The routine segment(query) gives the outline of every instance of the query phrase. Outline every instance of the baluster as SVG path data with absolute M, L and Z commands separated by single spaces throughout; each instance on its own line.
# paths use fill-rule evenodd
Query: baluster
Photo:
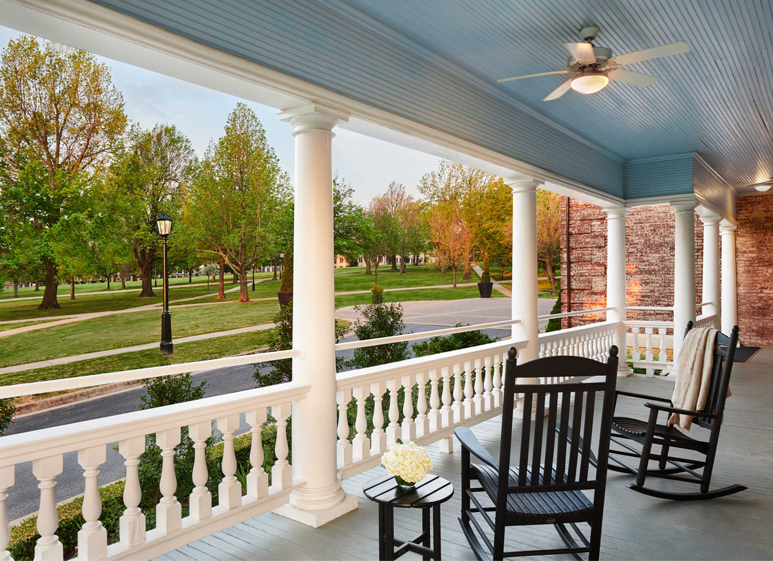
M 40 496 L 40 505 L 37 520 L 37 530 L 41 537 L 37 541 L 34 549 L 36 560 L 45 561 L 63 560 L 63 547 L 56 534 L 58 527 L 58 517 L 54 491 L 56 484 L 55 478 L 63 472 L 63 455 L 33 460 L 32 471 L 39 482 Z
M 291 413 L 291 403 L 286 403 L 272 406 L 271 411 L 276 420 L 277 434 L 275 452 L 277 459 L 271 471 L 272 479 L 271 491 L 278 491 L 292 485 L 292 468 L 287 459 L 289 449 L 287 439 L 287 420 Z
M 453 423 L 458 423 L 464 420 L 463 389 L 462 373 L 461 370 L 462 366 L 459 362 L 453 365 L 453 378 L 454 382 L 453 386 L 453 400 L 451 407 L 453 414 Z
M 390 398 L 389 409 L 388 413 L 389 421 L 386 432 L 387 438 L 387 447 L 390 448 L 395 444 L 397 440 L 401 438 L 399 420 L 398 393 L 399 386 L 397 380 L 387 380 L 387 389 L 389 390 Z
M 181 528 L 182 513 L 181 506 L 175 495 L 177 484 L 174 465 L 175 447 L 181 443 L 181 432 L 179 427 L 156 433 L 156 443 L 161 449 L 162 469 L 159 487 L 162 497 L 156 507 L 156 527 L 161 533 L 166 534 L 173 532 Z M 223 500 L 221 493 L 221 505 Z
M 546 347 L 546 343 L 542 342 L 540 342 L 538 356 L 538 358 L 544 358 L 547 356 Z
M 336 392 L 336 399 L 338 406 L 338 414 L 337 433 L 338 437 L 337 448 L 337 464 L 340 469 L 352 463 L 352 447 L 348 439 L 350 431 L 348 419 L 348 404 L 351 400 L 351 390 L 345 390 Z
M 356 434 L 353 440 L 352 449 L 353 447 L 353 461 L 360 461 L 370 456 L 371 442 L 367 435 L 366 401 L 370 394 L 368 386 L 363 386 L 353 389 L 353 394 L 356 401 L 357 409 L 355 423 Z
M 189 425 L 189 436 L 194 443 L 194 464 L 192 474 L 192 480 L 195 486 L 189 497 L 189 508 L 191 519 L 198 521 L 212 517 L 212 500 L 211 495 L 206 486 L 208 479 L 208 473 L 206 459 L 206 440 L 211 436 L 212 430 L 211 420 Z
M 472 363 L 469 361 L 464 361 L 464 396 L 463 407 L 462 407 L 465 419 L 470 418 L 475 414 L 475 410 L 473 398 L 473 382 Z M 464 419 L 459 419 L 456 421 L 460 421 Z
M 570 356 L 579 356 L 579 352 L 578 350 L 579 344 L 578 337 L 575 335 L 570 338 L 570 353 L 569 351 Z
M 449 367 L 445 366 L 441 368 L 443 381 L 442 400 L 442 408 L 440 409 L 442 424 L 443 427 L 447 427 L 453 423 L 453 413 L 451 407 L 451 379 Z
M 263 426 L 267 419 L 267 413 L 265 407 L 260 409 L 246 412 L 245 417 L 246 422 L 250 425 L 251 440 L 250 453 L 250 459 L 251 469 L 247 476 L 247 496 L 255 499 L 259 499 L 268 495 L 268 476 L 263 466 L 265 459 L 262 438 L 262 432 Z
M 222 417 L 217 419 L 217 428 L 221 431 L 224 445 L 222 462 L 221 467 L 224 477 L 218 487 L 219 505 L 225 510 L 230 510 L 242 505 L 242 490 L 241 485 L 235 476 L 237 465 L 234 446 L 234 433 L 240 426 L 239 414 Z
M 485 376 L 483 380 L 484 389 L 483 398 L 483 407 L 485 411 L 489 411 L 492 407 L 493 403 L 492 388 L 492 371 L 491 369 L 492 361 L 490 356 L 485 356 L 484 359 Z
M 371 435 L 371 456 L 386 451 L 387 447 L 386 444 L 387 442 L 386 435 L 383 429 L 384 422 L 383 409 L 383 397 L 385 390 L 385 384 L 382 382 L 371 384 L 370 388 L 371 392 L 374 396 L 374 410 L 373 419 L 374 429 Z
M 501 375 L 502 355 L 498 354 L 494 356 L 494 362 L 492 366 L 493 370 L 493 385 L 492 394 L 494 407 L 500 407 L 502 403 Z
M 584 358 L 588 358 L 589 354 L 588 349 L 588 334 L 584 334 L 580 336 L 580 356 Z
M 106 447 L 102 445 L 78 451 L 78 463 L 84 469 L 85 489 L 82 506 L 82 515 L 85 522 L 78 534 L 78 560 L 93 561 L 107 558 L 107 531 L 99 520 L 102 508 L 98 482 L 99 468 L 106 460 Z
M 145 450 L 145 436 L 140 436 L 119 441 L 119 453 L 124 459 L 124 464 L 126 468 L 126 477 L 123 498 L 125 509 L 119 521 L 120 529 L 120 541 L 127 549 L 145 542 L 145 530 L 146 524 L 145 517 L 138 507 L 141 499 L 141 491 L 138 472 L 139 457 Z
M 645 359 L 647 362 L 646 373 L 647 377 L 654 377 L 654 368 L 652 364 L 654 357 L 652 347 L 652 341 L 653 327 L 645 327 L 646 341 L 646 346 Z
M 420 373 L 416 375 L 416 379 L 418 387 L 417 402 L 417 416 L 415 420 L 415 434 L 417 439 L 428 436 L 430 431 L 429 420 L 426 414 L 427 412 L 426 388 L 427 378 L 427 373 Z
M 474 392 L 473 402 L 475 415 L 480 415 L 483 411 L 483 382 L 484 374 L 482 371 L 482 360 L 478 358 L 474 361 L 475 369 Z
M 10 532 L 8 524 L 6 509 L 6 501 L 8 497 L 7 490 L 14 485 L 15 477 L 15 466 L 10 466 L 0 467 L 0 561 L 13 561 L 7 549 L 10 542 Z
M 632 352 L 632 359 L 634 363 L 634 367 L 636 362 L 640 361 L 641 357 L 639 350 L 639 327 L 635 325 L 632 329 L 632 343 L 633 347 Z
M 659 340 L 659 351 L 658 360 L 664 363 L 667 361 L 666 346 L 666 338 L 667 328 L 658 328 Z
M 401 438 L 403 442 L 410 442 L 416 439 L 416 427 L 413 420 L 413 406 L 412 395 L 413 381 L 414 377 L 412 375 L 402 376 L 402 386 L 404 390 L 403 417 L 401 428 Z
M 429 370 L 430 388 L 430 412 L 428 416 L 430 432 L 435 432 L 442 428 L 443 423 L 440 410 L 440 404 L 438 374 L 436 369 Z

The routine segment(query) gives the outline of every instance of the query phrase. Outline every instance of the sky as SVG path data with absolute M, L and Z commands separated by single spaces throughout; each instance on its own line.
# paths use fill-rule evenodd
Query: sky
M 190 140 L 198 155 L 202 155 L 210 141 L 221 136 L 228 115 L 240 100 L 236 97 L 130 65 L 102 57 L 96 57 L 109 66 L 114 84 L 124 96 L 125 110 L 130 119 L 145 128 L 150 128 L 157 123 L 171 123 L 178 127 Z M 342 129 L 336 129 L 333 144 L 333 170 L 353 187 L 355 202 L 365 205 L 374 197 L 384 192 L 392 180 L 403 183 L 410 194 L 418 195 L 417 186 L 422 175 L 437 168 L 439 158 Z M 244 100 L 254 111 L 266 130 L 268 141 L 275 150 L 283 168 L 292 178 L 294 163 L 294 142 L 291 125 L 278 121 L 275 109 Z M 0 45 L 4 48 L 9 40 L 20 35 L 18 31 L 0 25 Z

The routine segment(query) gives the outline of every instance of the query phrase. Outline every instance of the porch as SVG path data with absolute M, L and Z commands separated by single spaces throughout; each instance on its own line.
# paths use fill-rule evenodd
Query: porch
M 602 544 L 602 559 L 756 559 L 769 558 L 773 543 L 769 529 L 773 521 L 773 483 L 770 477 L 770 463 L 773 459 L 773 433 L 768 429 L 773 421 L 773 413 L 767 405 L 772 398 L 769 377 L 773 367 L 773 349 L 764 349 L 747 364 L 737 364 L 734 369 L 732 386 L 733 396 L 728 402 L 721 441 L 721 448 L 714 474 L 714 488 L 740 482 L 750 488 L 747 492 L 710 502 L 668 502 L 634 493 L 626 488 L 632 477 L 610 472 Z M 343 480 L 344 490 L 358 497 L 359 509 L 319 528 L 313 529 L 273 513 L 263 514 L 157 558 L 166 561 L 196 560 L 309 559 L 375 559 L 378 551 L 377 535 L 378 517 L 376 505 L 364 497 L 362 489 L 364 483 L 379 473 L 380 467 Z M 457 521 L 460 509 L 459 487 L 461 458 L 458 445 L 453 454 L 442 453 L 436 445 L 428 448 L 434 464 L 433 472 L 453 482 L 457 491 L 453 499 L 442 506 L 443 553 L 447 559 L 474 559 Z M 563 545 L 557 535 L 543 526 L 508 532 L 508 548 L 546 548 Z M 617 380 L 620 389 L 665 396 L 670 396 L 671 382 L 635 376 Z M 498 442 L 499 416 L 473 426 L 473 432 L 488 449 L 495 450 Z M 419 512 L 407 511 L 396 516 L 396 532 L 412 536 L 420 523 Z M 629 400 L 621 400 L 617 411 L 624 415 L 643 415 L 643 406 Z

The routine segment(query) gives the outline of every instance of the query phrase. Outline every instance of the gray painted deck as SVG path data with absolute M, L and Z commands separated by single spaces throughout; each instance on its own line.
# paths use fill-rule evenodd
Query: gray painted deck
M 729 399 L 713 481 L 715 488 L 739 482 L 750 489 L 734 496 L 706 502 L 680 503 L 660 500 L 641 495 L 627 489 L 632 477 L 610 472 L 602 544 L 602 559 L 773 559 L 773 388 L 773 349 L 762 350 L 748 365 L 736 364 L 732 385 L 733 397 Z M 378 468 L 344 481 L 346 491 L 360 496 L 360 509 L 315 530 L 271 513 L 260 516 L 158 558 L 165 561 L 175 560 L 220 561 L 284 559 L 377 559 L 377 508 L 362 495 L 362 484 L 382 471 Z M 457 520 L 460 504 L 458 491 L 452 500 L 443 505 L 442 533 L 444 559 L 475 559 L 462 534 Z M 507 549 L 563 546 L 560 539 L 549 527 L 509 529 Z M 441 454 L 435 445 L 428 448 L 434 463 L 433 472 L 449 479 L 459 489 L 460 453 L 457 442 L 453 455 Z M 619 388 L 667 396 L 672 386 L 667 380 L 628 378 L 620 380 Z M 499 417 L 476 426 L 473 431 L 492 452 L 498 444 Z M 412 537 L 420 531 L 418 512 L 401 512 L 396 517 L 397 536 Z M 643 406 L 625 399 L 618 406 L 618 414 L 644 416 Z M 691 432 L 698 436 L 701 430 L 697 427 Z M 564 555 L 553 559 L 572 559 Z M 411 553 L 405 558 L 419 558 Z

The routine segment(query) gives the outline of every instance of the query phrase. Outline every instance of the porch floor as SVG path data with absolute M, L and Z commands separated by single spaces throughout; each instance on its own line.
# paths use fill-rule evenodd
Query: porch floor
M 626 488 L 632 477 L 613 472 L 609 473 L 601 559 L 772 559 L 773 553 L 773 406 L 773 349 L 764 349 L 747 364 L 736 364 L 731 386 L 734 395 L 729 399 L 712 486 L 716 488 L 736 483 L 748 486 L 748 490 L 733 496 L 705 502 L 671 502 L 640 495 Z M 376 559 L 378 555 L 377 531 L 378 517 L 376 505 L 363 496 L 363 483 L 383 472 L 380 467 L 343 481 L 346 491 L 360 497 L 359 509 L 318 529 L 313 529 L 271 513 L 254 518 L 160 557 L 163 561 L 182 560 L 220 561 L 286 559 Z M 442 507 L 443 558 L 448 559 L 475 559 L 458 525 L 461 452 L 456 441 L 453 454 L 442 454 L 436 445 L 428 447 L 434 463 L 433 472 L 452 481 L 456 489 L 455 496 Z M 508 529 L 506 549 L 564 547 L 551 527 Z M 672 384 L 663 380 L 633 377 L 619 380 L 619 388 L 665 396 L 670 396 Z M 395 521 L 397 537 L 416 537 L 420 528 L 420 513 L 399 511 Z M 497 450 L 500 421 L 498 417 L 473 427 L 473 431 L 490 451 Z M 643 405 L 632 400 L 620 400 L 617 414 L 646 417 Z M 654 481 L 655 484 L 685 487 L 684 484 Z M 697 426 L 692 432 L 696 436 L 703 431 Z M 554 559 L 572 559 L 566 555 Z

